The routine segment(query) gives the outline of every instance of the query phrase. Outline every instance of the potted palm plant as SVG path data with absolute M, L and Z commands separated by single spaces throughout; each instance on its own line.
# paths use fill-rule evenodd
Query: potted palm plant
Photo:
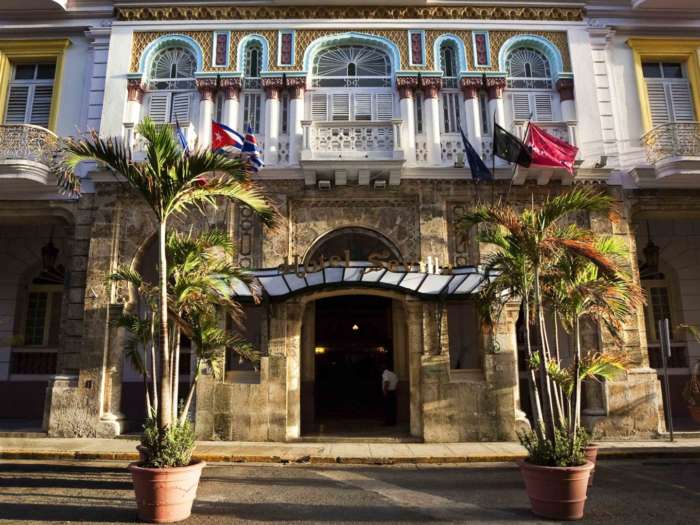
M 265 225 L 271 225 L 277 217 L 257 187 L 253 185 L 242 161 L 215 154 L 206 148 L 184 153 L 170 126 L 156 126 L 150 119 L 146 119 L 136 128 L 145 145 L 146 155 L 143 161 L 134 160 L 129 148 L 122 138 L 100 138 L 96 131 L 86 138 L 68 139 L 65 144 L 65 173 L 71 174 L 81 161 L 96 161 L 112 169 L 118 181 L 122 181 L 144 200 L 158 225 L 158 282 L 154 283 L 153 369 L 152 406 L 145 425 L 142 441 L 146 457 L 146 463 L 130 465 L 140 519 L 153 522 L 175 522 L 189 517 L 204 462 L 191 460 L 194 447 L 193 429 L 186 412 L 178 414 L 177 397 L 178 357 L 177 332 L 188 329 L 179 306 L 171 304 L 169 294 L 173 286 L 167 253 L 169 218 L 216 204 L 221 199 L 242 203 L 251 208 Z M 196 313 L 203 316 L 210 315 L 205 312 Z
M 584 352 L 581 343 L 581 320 L 588 318 L 603 322 L 613 334 L 643 299 L 641 291 L 621 269 L 623 250 L 609 237 L 601 236 L 570 221 L 572 215 L 579 212 L 606 212 L 612 206 L 609 197 L 588 189 L 576 189 L 548 199 L 540 207 L 530 206 L 522 210 L 500 203 L 489 206 L 479 205 L 461 217 L 461 227 L 467 229 L 481 224 L 480 241 L 494 245 L 495 249 L 486 259 L 487 282 L 482 291 L 482 299 L 497 310 L 508 300 L 521 300 L 522 304 L 530 371 L 528 380 L 533 406 L 533 430 L 519 434 L 529 456 L 520 466 L 533 512 L 544 517 L 559 519 L 580 519 L 583 515 L 588 481 L 593 465 L 584 455 L 587 436 L 581 425 L 581 383 L 584 379 L 609 377 L 623 369 L 624 363 L 613 354 Z M 559 352 L 558 338 L 552 343 L 546 326 L 553 321 L 571 330 L 574 341 L 573 357 L 568 360 Z

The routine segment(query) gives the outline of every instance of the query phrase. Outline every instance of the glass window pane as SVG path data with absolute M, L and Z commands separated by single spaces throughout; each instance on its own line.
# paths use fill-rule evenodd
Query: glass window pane
M 37 74 L 36 79 L 53 79 L 55 75 L 55 64 L 39 64 L 37 70 Z
M 660 67 L 658 63 L 643 63 L 642 66 L 643 70 L 643 74 L 645 78 L 661 78 L 661 74 Z
M 663 63 L 663 76 L 666 78 L 683 78 L 683 74 L 682 65 L 678 63 Z
M 37 67 L 33 64 L 21 64 L 15 66 L 15 80 L 29 80 L 34 79 L 35 67 Z
M 25 328 L 25 345 L 42 345 L 44 342 L 44 334 L 47 310 L 47 305 L 48 293 L 30 293 L 28 298 L 27 313 Z

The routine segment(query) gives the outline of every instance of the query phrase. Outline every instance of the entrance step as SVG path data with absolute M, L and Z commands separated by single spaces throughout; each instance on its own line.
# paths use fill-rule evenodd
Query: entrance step
M 339 435 L 334 435 L 318 434 L 316 435 L 304 435 L 297 441 L 309 443 L 421 443 L 424 441 L 420 438 L 408 435 L 383 436 Z

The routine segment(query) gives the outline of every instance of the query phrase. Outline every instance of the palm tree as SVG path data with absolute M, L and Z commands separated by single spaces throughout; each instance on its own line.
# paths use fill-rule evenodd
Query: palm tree
M 219 327 L 219 310 L 223 307 L 227 315 L 240 326 L 242 311 L 240 304 L 233 300 L 232 287 L 237 282 L 246 283 L 256 293 L 249 276 L 231 263 L 234 247 L 227 234 L 223 231 L 213 230 L 196 235 L 173 232 L 168 235 L 166 246 L 168 267 L 167 290 L 171 343 L 168 350 L 173 369 L 170 376 L 173 420 L 182 425 L 186 420 L 200 374 L 204 367 L 209 368 L 215 377 L 219 377 L 222 369 L 222 348 L 229 348 L 248 360 L 257 361 L 259 356 L 244 339 Z M 147 380 L 148 366 L 140 359 L 139 346 L 145 350 L 154 341 L 151 321 L 158 307 L 153 298 L 160 296 L 160 291 L 144 281 L 137 271 L 119 267 L 110 277 L 110 281 L 127 283 L 135 287 L 146 308 L 140 315 L 125 314 L 118 321 L 118 325 L 126 327 L 131 334 L 127 347 L 128 356 L 136 370 Z M 183 407 L 178 413 L 176 401 L 179 397 L 179 377 L 180 341 L 182 333 L 191 340 L 195 349 L 195 374 Z M 154 372 L 152 382 L 155 400 L 155 385 L 159 383 Z M 147 390 L 146 404 L 149 415 L 151 405 Z
M 194 209 L 202 210 L 207 205 L 216 206 L 217 197 L 246 204 L 257 214 L 265 225 L 272 225 L 276 215 L 259 190 L 252 183 L 240 160 L 227 158 L 204 149 L 197 150 L 188 155 L 183 152 L 170 126 L 158 126 L 147 118 L 137 126 L 137 131 L 145 141 L 146 157 L 144 161 L 135 161 L 128 146 L 122 138 L 101 138 L 95 131 L 87 139 L 67 139 L 65 146 L 67 168 L 70 173 L 82 161 L 97 161 L 109 167 L 144 199 L 158 224 L 158 242 L 159 254 L 158 277 L 159 299 L 158 303 L 159 325 L 158 349 L 160 369 L 160 388 L 157 418 L 159 429 L 166 430 L 173 422 L 172 373 L 169 348 L 166 241 L 168 221 L 173 215 L 185 213 Z
M 519 280 L 532 283 L 532 302 L 539 334 L 539 342 L 536 362 L 539 370 L 539 382 L 537 386 L 542 407 L 544 426 L 544 436 L 553 446 L 557 433 L 553 387 L 547 368 L 551 357 L 548 346 L 545 318 L 544 296 L 542 289 L 543 277 L 557 260 L 564 255 L 578 256 L 590 262 L 605 272 L 612 274 L 618 269 L 609 258 L 598 250 L 594 242 L 595 236 L 591 231 L 565 222 L 572 214 L 579 212 L 602 212 L 610 210 L 611 202 L 609 197 L 588 189 L 576 189 L 569 192 L 549 198 L 539 207 L 532 205 L 519 212 L 511 206 L 501 203 L 491 206 L 480 205 L 465 214 L 461 219 L 461 227 L 466 228 L 481 224 L 499 231 L 498 236 L 502 236 L 504 240 L 495 244 L 498 249 L 505 243 L 517 250 L 525 264 L 521 267 L 525 275 Z M 505 275 L 509 268 L 496 268 L 500 273 L 495 279 L 510 279 Z M 494 239 L 493 234 L 487 234 L 483 237 L 488 243 Z
M 570 373 L 571 381 L 567 386 L 567 396 L 570 400 L 569 413 L 569 435 L 575 436 L 580 425 L 581 401 L 581 381 L 587 377 L 606 377 L 606 373 L 614 373 L 621 362 L 619 357 L 604 353 L 600 354 L 589 351 L 584 362 L 581 345 L 581 321 L 585 319 L 596 321 L 604 325 L 613 337 L 620 339 L 620 329 L 623 322 L 630 317 L 643 302 L 643 293 L 640 287 L 620 270 L 620 263 L 626 251 L 612 236 L 601 236 L 593 240 L 593 245 L 598 254 L 605 257 L 608 262 L 605 271 L 577 253 L 565 253 L 555 262 L 544 282 L 545 294 L 567 331 L 574 336 L 574 358 Z

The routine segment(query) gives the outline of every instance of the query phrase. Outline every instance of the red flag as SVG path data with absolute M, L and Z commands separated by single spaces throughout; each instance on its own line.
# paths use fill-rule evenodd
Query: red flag
M 531 149 L 532 165 L 560 167 L 566 168 L 569 173 L 573 173 L 573 165 L 578 152 L 578 148 L 548 133 L 534 124 L 530 124 L 525 142 Z

